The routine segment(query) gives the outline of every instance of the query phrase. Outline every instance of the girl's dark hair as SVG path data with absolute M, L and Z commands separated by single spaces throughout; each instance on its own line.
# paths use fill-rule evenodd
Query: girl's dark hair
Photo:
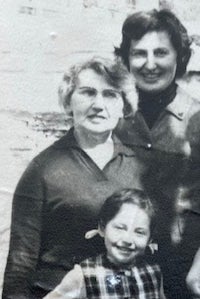
M 149 217 L 151 224 L 151 232 L 155 224 L 154 221 L 155 215 L 155 211 L 153 206 L 149 198 L 145 192 L 141 190 L 137 189 L 123 189 L 119 191 L 114 193 L 109 197 L 106 199 L 100 211 L 99 216 L 99 225 L 103 230 L 109 221 L 110 221 L 117 215 L 123 204 L 133 204 L 135 205 L 146 212 Z
M 177 53 L 177 64 L 176 77 L 179 78 L 183 76 L 186 71 L 186 68 L 191 55 L 191 51 L 190 46 L 191 42 L 186 29 L 176 16 L 170 11 L 165 9 L 158 11 L 155 9 L 150 11 L 144 12 L 138 12 L 129 16 L 124 22 L 122 29 L 122 40 L 121 44 L 119 48 L 115 48 L 115 55 L 120 56 L 129 70 L 129 52 L 130 48 L 131 40 L 140 40 L 146 33 L 154 31 L 160 32 L 165 31 L 168 33 L 170 40 L 173 46 Z

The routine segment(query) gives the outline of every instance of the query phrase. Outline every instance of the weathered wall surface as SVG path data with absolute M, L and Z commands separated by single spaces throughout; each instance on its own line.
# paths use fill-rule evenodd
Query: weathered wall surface
M 70 64 L 79 59 L 93 55 L 103 55 L 107 56 L 111 54 L 114 46 L 119 44 L 121 36 L 121 26 L 123 21 L 127 14 L 142 9 L 158 8 L 158 6 L 169 7 L 179 15 L 192 33 L 199 33 L 199 21 L 200 5 L 197 0 L 184 0 L 180 1 L 164 0 L 152 0 L 150 1 L 142 0 L 45 0 L 41 1 L 37 0 L 0 0 L 1 9 L 0 14 L 0 79 L 1 83 L 0 96 L 0 108 L 15 108 L 21 110 L 35 111 L 58 110 L 57 99 L 57 87 L 63 72 Z
M 35 0 L 0 0 L 1 8 L 0 17 L 2 25 L 0 27 L 0 78 L 1 82 L 0 103 L 0 108 L 14 108 L 34 111 L 57 110 L 57 87 L 65 68 L 75 61 L 93 55 L 110 55 L 113 50 L 113 45 L 118 45 L 120 36 L 121 25 L 128 12 L 135 9 L 134 1 L 122 1 L 117 0 L 113 1 L 105 0 L 98 1 L 92 0 L 78 0 L 74 1 L 70 0 L 45 0 L 41 1 Z
M 0 0 L 1 9 L 0 14 L 0 79 L 1 83 L 0 98 L 0 108 L 16 108 L 20 110 L 37 111 L 58 110 L 57 99 L 57 87 L 63 72 L 70 64 L 79 59 L 93 55 L 103 55 L 107 56 L 111 54 L 114 46 L 119 44 L 121 36 L 121 26 L 123 21 L 127 14 L 142 9 L 158 8 L 159 4 L 159 0 L 78 0 L 74 1 L 70 0 L 45 0 L 41 1 L 37 0 Z M 169 7 L 178 14 L 187 25 L 192 33 L 198 33 L 198 18 L 200 11 L 200 4 L 196 1 L 183 0 L 183 1 L 162 0 L 159 5 Z

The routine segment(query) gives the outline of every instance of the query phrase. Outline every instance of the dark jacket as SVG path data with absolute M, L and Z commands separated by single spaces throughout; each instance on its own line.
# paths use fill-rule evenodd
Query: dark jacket
M 124 187 L 141 187 L 137 176 L 141 165 L 137 162 L 132 150 L 122 145 L 120 141 L 114 137 L 115 149 L 113 158 L 101 171 L 90 158 L 77 144 L 72 131 L 38 155 L 29 165 L 19 182 L 14 195 L 12 217 L 10 249 L 5 274 L 3 294 L 3 299 L 41 298 L 58 284 L 63 277 L 75 264 L 88 257 L 98 253 L 103 249 L 102 240 L 98 239 L 89 241 L 84 238 L 86 232 L 97 227 L 97 217 L 99 209 L 106 197 L 110 195 L 115 191 Z
M 133 119 L 126 120 L 118 129 L 117 133 L 121 140 L 127 145 L 133 148 L 140 162 L 145 165 L 146 169 L 142 176 L 141 180 L 158 209 L 158 222 L 156 234 L 160 249 L 162 262 L 168 260 L 169 264 L 166 272 L 170 272 L 170 268 L 176 267 L 178 272 L 186 274 L 188 270 L 195 252 L 200 245 L 200 102 L 190 96 L 178 86 L 176 97 L 161 113 L 151 129 L 149 129 L 140 110 L 137 111 Z M 178 279 L 172 275 L 171 274 L 172 285 Z M 177 252 L 177 256 L 171 253 Z

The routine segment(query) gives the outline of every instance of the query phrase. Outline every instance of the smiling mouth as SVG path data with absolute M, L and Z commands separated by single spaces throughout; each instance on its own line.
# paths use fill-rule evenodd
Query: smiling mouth
M 93 119 L 105 119 L 107 118 L 102 115 L 97 115 L 99 114 L 95 115 L 97 114 L 91 114 L 93 115 L 89 115 L 88 118 Z
M 143 76 L 145 80 L 150 81 L 154 81 L 158 80 L 159 76 L 160 78 L 160 73 L 146 73 L 148 74 L 143 73 L 142 76 Z
M 121 252 L 127 254 L 129 254 L 135 251 L 134 249 L 127 247 L 119 246 L 121 247 L 117 246 L 115 247 Z

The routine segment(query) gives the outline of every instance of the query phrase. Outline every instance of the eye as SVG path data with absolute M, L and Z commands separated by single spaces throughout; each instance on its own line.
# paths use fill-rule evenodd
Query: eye
M 166 57 L 164 56 L 168 55 L 168 50 L 164 48 L 159 48 L 154 51 L 154 55 L 158 57 Z
M 120 230 L 125 230 L 125 226 L 122 224 L 115 224 L 114 227 L 115 229 Z
M 147 231 L 143 229 L 137 229 L 136 231 L 137 235 L 142 236 L 146 236 L 147 235 Z
M 130 56 L 138 58 L 137 57 L 139 58 L 142 57 L 146 57 L 147 56 L 147 52 L 144 50 L 135 49 L 130 52 Z
M 104 90 L 103 92 L 103 96 L 107 98 L 113 99 L 117 99 L 118 97 L 118 92 L 113 90 Z
M 85 88 L 80 90 L 80 94 L 85 95 L 89 97 L 92 97 L 96 95 L 96 90 L 91 88 Z

